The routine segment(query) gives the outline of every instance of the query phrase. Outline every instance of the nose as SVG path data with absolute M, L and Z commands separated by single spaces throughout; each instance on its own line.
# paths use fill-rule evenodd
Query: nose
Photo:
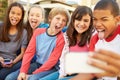
M 32 16 L 33 19 L 36 19 L 36 16 Z
M 80 23 L 80 25 L 84 25 L 84 21 L 81 20 Z
M 61 20 L 59 20 L 59 22 L 61 25 L 63 21 Z
M 94 22 L 94 26 L 97 27 L 99 27 L 103 24 L 99 21 L 95 21 L 97 22 Z

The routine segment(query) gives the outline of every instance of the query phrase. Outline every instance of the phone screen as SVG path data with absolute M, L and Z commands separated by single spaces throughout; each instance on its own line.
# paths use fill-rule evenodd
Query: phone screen
M 9 59 L 4 59 L 4 63 L 6 64 L 10 64 L 11 62 L 11 60 Z

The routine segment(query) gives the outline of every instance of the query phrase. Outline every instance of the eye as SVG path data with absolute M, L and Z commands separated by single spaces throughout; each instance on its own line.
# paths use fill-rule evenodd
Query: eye
M 103 18 L 102 21 L 108 21 L 108 19 L 107 18 Z
M 22 14 L 18 13 L 16 14 L 19 16 Z
M 61 18 L 57 17 L 55 18 L 58 20 Z
M 63 22 L 67 22 L 67 20 L 63 19 Z
M 84 22 L 89 22 L 89 19 L 84 19 Z
M 11 14 L 15 14 L 15 12 L 13 11 L 11 11 Z
M 36 17 L 40 17 L 38 14 Z

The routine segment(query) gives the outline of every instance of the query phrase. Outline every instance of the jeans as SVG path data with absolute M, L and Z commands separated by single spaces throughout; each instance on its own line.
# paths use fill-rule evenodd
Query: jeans
M 0 80 L 4 80 L 8 74 L 9 74 L 15 71 L 20 68 L 21 64 L 21 61 L 19 61 L 19 62 L 15 64 L 10 68 L 1 68 L 0 71 Z
M 17 78 L 19 74 L 20 70 L 18 69 L 17 71 L 13 72 L 6 77 L 5 80 L 17 80 Z M 31 63 L 29 70 L 28 69 L 28 74 L 32 74 L 32 72 L 36 70 L 40 65 L 39 64 L 35 62 L 36 63 Z
M 54 80 L 58 79 L 59 75 L 59 72 L 57 71 L 55 72 L 54 72 L 38 80 Z
M 35 62 L 36 63 L 31 63 L 30 67 L 28 71 L 28 74 L 31 74 L 33 75 L 30 75 L 28 78 L 28 80 L 38 80 L 38 79 L 47 75 L 51 73 L 56 71 L 57 69 L 54 68 L 50 70 L 38 73 L 39 74 L 33 74 L 31 73 L 40 67 L 41 65 Z M 19 70 L 16 71 L 8 75 L 5 79 L 6 80 L 17 80 L 17 78 L 19 74 Z
M 18 69 L 17 71 L 13 72 L 6 77 L 5 80 L 17 80 L 17 78 L 19 74 L 20 70 Z
M 41 72 L 37 74 L 33 74 L 28 77 L 28 80 L 39 80 L 39 79 L 48 75 L 52 73 L 58 71 L 54 68 L 51 69 L 43 72 Z

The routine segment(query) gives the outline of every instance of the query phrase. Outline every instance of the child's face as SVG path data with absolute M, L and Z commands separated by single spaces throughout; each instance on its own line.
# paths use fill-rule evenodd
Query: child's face
M 91 17 L 90 18 L 89 14 L 85 15 L 84 15 L 81 20 L 75 20 L 74 25 L 75 30 L 80 34 L 81 34 L 86 31 L 87 31 L 90 25 Z
M 66 26 L 67 21 L 67 17 L 66 16 L 61 14 L 58 14 L 55 16 L 50 20 L 49 19 L 50 23 L 50 28 L 53 32 L 57 34 L 58 33 L 62 30 L 64 26 Z
M 38 26 L 41 22 L 43 17 L 42 16 L 42 10 L 39 8 L 34 7 L 32 8 L 31 9 L 29 13 L 28 18 L 30 24 L 33 30 L 34 29 L 37 27 L 38 27 Z
M 94 25 L 98 33 L 99 38 L 101 39 L 110 37 L 116 29 L 117 28 L 116 24 L 117 26 L 117 17 L 115 17 L 111 14 L 110 10 L 95 10 L 93 13 L 93 17 L 94 15 L 93 19 L 94 21 L 93 20 L 94 24 Z
M 19 6 L 15 6 L 11 8 L 9 15 L 9 19 L 11 23 L 11 25 L 16 26 L 20 21 L 22 17 L 22 12 L 21 8 L 17 7 Z

